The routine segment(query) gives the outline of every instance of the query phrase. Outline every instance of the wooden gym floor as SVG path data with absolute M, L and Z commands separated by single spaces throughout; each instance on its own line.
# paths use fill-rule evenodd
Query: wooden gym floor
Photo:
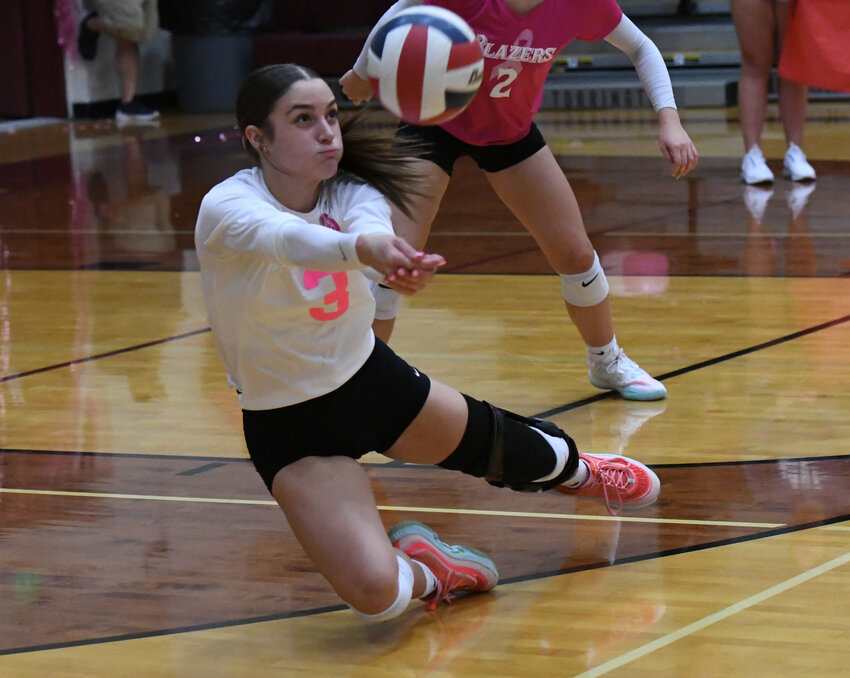
M 670 389 L 667 401 L 633 404 L 594 389 L 587 381 L 583 346 L 563 310 L 558 284 L 532 240 L 494 198 L 481 173 L 461 162 L 429 244 L 450 262 L 432 287 L 404 304 L 392 346 L 413 364 L 465 391 L 527 415 L 545 416 L 567 429 L 586 451 L 629 454 L 654 466 L 663 483 L 657 506 L 615 519 L 599 504 L 513 493 L 440 469 L 396 464 L 374 454 L 364 457 L 386 525 L 413 518 L 432 524 L 449 542 L 469 543 L 494 555 L 502 581 L 492 594 L 468 597 L 428 614 L 417 604 L 395 622 L 367 628 L 342 606 L 305 558 L 245 456 L 236 397 L 227 387 L 206 323 L 191 235 L 203 192 L 245 164 L 229 116 L 166 116 L 159 126 L 116 128 L 112 122 L 60 124 L 0 133 L 0 674 L 11 677 L 472 676 L 849 676 L 850 580 L 850 103 L 812 104 L 805 146 L 820 178 L 807 190 L 778 177 L 771 193 L 739 184 L 740 135 L 735 110 L 690 110 L 682 116 L 703 157 L 693 176 L 674 182 L 658 154 L 653 116 L 648 112 L 542 113 L 539 122 L 577 193 L 587 227 L 611 280 L 619 343 Z M 764 148 L 779 177 L 784 140 L 772 107 Z M 760 220 L 747 207 L 760 200 L 767 205 Z

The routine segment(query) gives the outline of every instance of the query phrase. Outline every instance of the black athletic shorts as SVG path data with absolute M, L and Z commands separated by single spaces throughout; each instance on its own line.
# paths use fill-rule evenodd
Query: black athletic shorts
M 409 140 L 423 146 L 425 152 L 417 153 L 418 157 L 435 163 L 448 174 L 452 174 L 455 161 L 462 156 L 471 157 L 481 169 L 491 173 L 500 171 L 516 165 L 535 154 L 547 144 L 535 123 L 525 137 L 511 144 L 501 145 L 478 146 L 466 143 L 453 136 L 438 126 L 416 126 L 401 122 L 396 133 L 397 138 Z
M 274 476 L 285 466 L 307 456 L 346 456 L 356 459 L 371 451 L 384 452 L 398 439 L 422 409 L 430 390 L 430 380 L 398 356 L 385 344 L 376 338 L 374 351 L 358 372 L 339 388 L 325 395 L 294 405 L 268 410 L 243 410 L 243 430 L 251 460 L 270 492 Z

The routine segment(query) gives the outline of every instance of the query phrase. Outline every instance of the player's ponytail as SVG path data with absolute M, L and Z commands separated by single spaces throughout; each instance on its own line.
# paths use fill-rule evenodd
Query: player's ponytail
M 364 110 L 347 116 L 340 121 L 343 143 L 343 156 L 340 162 L 338 180 L 344 179 L 346 175 L 353 175 L 376 189 L 408 216 L 412 218 L 410 210 L 412 197 L 426 195 L 421 192 L 422 176 L 415 168 L 413 159 L 418 149 L 407 142 L 400 141 L 367 121 Z

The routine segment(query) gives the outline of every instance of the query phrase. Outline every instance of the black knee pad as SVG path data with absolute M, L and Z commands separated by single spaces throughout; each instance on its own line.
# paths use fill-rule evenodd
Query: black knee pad
M 544 420 L 527 418 L 464 395 L 469 409 L 468 423 L 462 440 L 455 452 L 442 462 L 440 466 L 483 478 L 492 485 L 525 492 L 534 492 L 547 490 L 562 483 L 574 474 L 578 465 L 578 452 L 573 440 L 553 423 Z M 568 449 L 568 457 L 564 469 L 555 478 L 542 482 L 536 482 L 532 479 L 546 476 L 553 470 L 556 455 L 550 444 L 531 428 L 537 429 L 551 436 L 565 439 Z
M 573 439 L 553 423 L 545 420 L 524 417 L 512 412 L 493 407 L 494 423 L 493 441 L 485 480 L 496 487 L 507 487 L 515 491 L 528 492 L 546 491 L 560 485 L 574 475 L 578 467 L 578 450 Z M 528 438 L 530 449 L 520 449 L 506 445 L 506 438 L 510 437 L 510 429 L 517 431 L 518 427 L 535 428 L 553 437 L 561 438 L 566 441 L 568 450 L 567 460 L 563 470 L 555 477 L 543 482 L 510 477 L 505 471 L 505 460 L 510 455 L 527 455 L 542 447 L 554 456 L 554 452 L 546 440 L 536 433 L 532 433 L 533 438 Z M 547 475 L 543 473 L 535 477 L 539 477 Z

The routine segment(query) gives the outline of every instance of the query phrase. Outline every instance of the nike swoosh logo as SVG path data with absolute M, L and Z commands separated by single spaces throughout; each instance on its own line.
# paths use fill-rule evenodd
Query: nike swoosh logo
M 421 376 L 417 369 L 416 368 L 412 368 L 414 373 L 415 373 L 416 377 L 420 377 Z
M 343 261 L 348 261 L 345 251 L 343 249 L 342 245 L 338 241 L 338 247 L 342 257 Z
M 586 287 L 593 283 L 598 276 L 598 272 L 593 278 L 588 281 L 583 281 L 581 284 L 582 287 Z

